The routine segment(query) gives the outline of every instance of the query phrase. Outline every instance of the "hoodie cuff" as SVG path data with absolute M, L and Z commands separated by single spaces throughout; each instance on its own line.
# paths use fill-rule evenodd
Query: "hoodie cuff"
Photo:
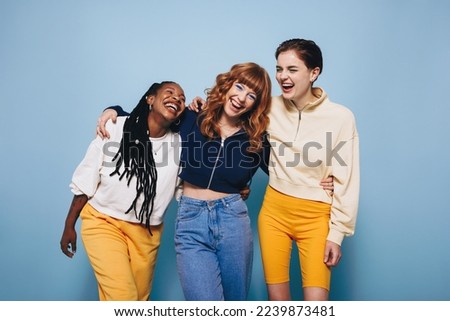
M 330 229 L 329 233 L 328 234 L 327 240 L 331 241 L 339 245 L 341 245 L 343 240 L 345 236 L 343 233 L 333 229 Z

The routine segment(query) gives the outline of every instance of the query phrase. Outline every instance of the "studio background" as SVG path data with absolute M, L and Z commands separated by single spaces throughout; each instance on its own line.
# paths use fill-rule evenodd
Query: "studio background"
M 79 236 L 76 256 L 72 260 L 62 254 L 59 243 L 65 219 L 72 197 L 69 187 L 72 174 L 94 136 L 97 117 L 106 106 L 120 104 L 130 111 L 152 82 L 173 79 L 182 85 L 189 100 L 214 84 L 215 76 L 239 62 L 253 61 L 268 69 L 272 79 L 274 96 L 280 93 L 275 78 L 275 48 L 284 40 L 297 37 L 315 40 L 324 53 L 324 70 L 315 85 L 324 87 L 332 100 L 345 105 L 355 113 L 360 137 L 361 175 L 360 206 L 355 235 L 344 240 L 342 262 L 333 272 L 330 299 L 335 300 L 450 300 L 450 223 L 449 206 L 450 108 L 447 97 L 450 88 L 450 2 L 444 0 L 312 1 L 284 0 L 215 1 L 87 0 L 69 1 L 47 0 L 1 0 L 0 5 L 0 145 L 1 149 L 0 166 L 0 300 L 98 300 L 96 283 Z M 184 300 L 176 271 L 173 238 L 176 203 L 172 203 L 167 213 L 152 294 L 152 300 Z M 265 300 L 267 296 L 262 272 L 256 223 L 267 180 L 266 175 L 259 171 L 251 184 L 252 191 L 248 203 L 253 224 L 255 245 L 254 266 L 249 300 Z M 302 300 L 297 255 L 292 258 L 292 293 L 295 300 Z

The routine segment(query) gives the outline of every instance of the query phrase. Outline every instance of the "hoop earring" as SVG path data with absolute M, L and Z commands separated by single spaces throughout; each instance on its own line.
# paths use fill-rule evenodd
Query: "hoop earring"
M 181 123 L 179 122 L 181 122 L 179 118 L 173 123 L 177 126 Z

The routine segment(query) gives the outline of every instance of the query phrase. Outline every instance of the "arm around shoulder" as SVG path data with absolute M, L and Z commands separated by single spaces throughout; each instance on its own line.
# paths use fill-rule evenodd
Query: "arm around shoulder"
M 106 128 L 106 123 L 111 119 L 113 123 L 115 123 L 117 119 L 118 116 L 127 116 L 130 114 L 123 110 L 121 106 L 117 105 L 114 106 L 106 107 L 98 119 L 97 124 L 97 129 L 96 131 L 99 136 L 103 139 L 104 138 L 110 138 L 110 134 Z

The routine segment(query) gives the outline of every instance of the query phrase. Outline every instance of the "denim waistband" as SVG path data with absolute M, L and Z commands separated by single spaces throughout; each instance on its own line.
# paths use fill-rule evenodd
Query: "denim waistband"
M 227 196 L 222 198 L 211 200 L 202 200 L 189 197 L 182 195 L 180 199 L 180 203 L 189 204 L 199 206 L 213 207 L 216 206 L 226 206 L 231 203 L 241 200 L 241 195 L 239 194 L 231 194 Z

